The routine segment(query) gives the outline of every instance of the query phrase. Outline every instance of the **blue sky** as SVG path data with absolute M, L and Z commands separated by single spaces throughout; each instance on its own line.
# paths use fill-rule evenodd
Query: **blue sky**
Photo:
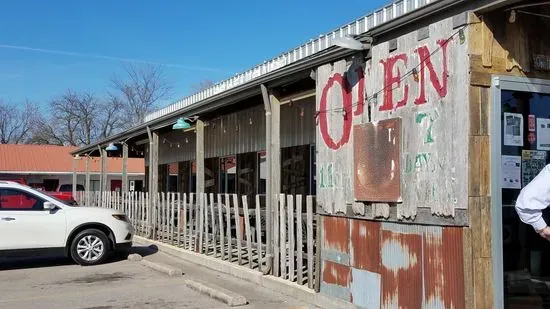
M 121 73 L 122 66 L 120 61 L 77 55 L 59 54 L 12 48 L 8 46 L 97 55 L 178 65 L 164 67 L 164 72 L 174 86 L 173 101 L 190 93 L 190 85 L 206 79 L 218 81 L 249 68 L 380 7 L 390 1 L 372 0 L 349 0 L 344 2 L 321 0 L 295 1 L 157 1 L 129 0 L 61 1 L 57 0 L 39 1 L 2 0 L 0 15 L 0 99 L 12 103 L 19 103 L 27 99 L 45 106 L 50 99 L 70 88 L 77 91 L 89 91 L 102 95 L 107 91 L 111 77 Z

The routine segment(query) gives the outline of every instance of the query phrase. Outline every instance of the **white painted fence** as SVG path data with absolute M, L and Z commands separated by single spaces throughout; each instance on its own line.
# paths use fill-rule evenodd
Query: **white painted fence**
M 258 194 L 252 201 L 250 197 L 233 194 L 200 194 L 160 193 L 153 199 L 149 199 L 149 194 L 144 192 L 130 192 L 123 194 L 119 192 L 89 192 L 76 195 L 77 204 L 117 209 L 127 214 L 136 230 L 136 235 L 146 237 L 192 251 L 231 262 L 260 271 L 264 270 L 266 263 L 266 211 Z M 314 196 L 288 195 L 280 194 L 278 207 L 274 207 L 272 215 L 273 223 L 274 260 L 271 274 L 313 289 L 318 275 L 318 266 L 315 262 L 316 249 L 321 247 L 316 244 L 316 220 L 314 202 Z

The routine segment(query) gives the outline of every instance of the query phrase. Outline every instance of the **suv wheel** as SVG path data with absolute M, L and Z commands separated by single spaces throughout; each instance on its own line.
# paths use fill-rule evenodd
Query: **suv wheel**
M 101 231 L 96 229 L 88 229 L 79 233 L 73 240 L 71 244 L 70 251 L 72 259 L 77 263 L 83 266 L 94 265 L 101 264 L 108 256 L 110 245 L 109 240 L 105 234 Z

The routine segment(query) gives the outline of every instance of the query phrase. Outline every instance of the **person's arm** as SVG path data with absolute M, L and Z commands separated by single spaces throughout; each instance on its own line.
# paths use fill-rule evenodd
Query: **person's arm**
M 533 180 L 522 189 L 516 202 L 515 208 L 521 221 L 532 226 L 538 234 L 544 230 L 548 230 L 550 238 L 550 229 L 546 229 L 548 226 L 542 216 L 542 210 L 550 205 L 550 165 L 546 165 L 542 170 Z M 544 235 L 540 235 L 546 238 Z

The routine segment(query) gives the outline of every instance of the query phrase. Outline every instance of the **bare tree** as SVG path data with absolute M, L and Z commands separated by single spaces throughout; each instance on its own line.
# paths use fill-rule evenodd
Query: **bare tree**
M 112 87 L 114 91 L 111 95 L 111 102 L 122 102 L 127 117 L 126 121 L 130 124 L 135 124 L 142 123 L 146 115 L 156 109 L 159 100 L 170 98 L 172 87 L 165 77 L 163 72 L 160 67 L 151 65 L 138 67 L 134 65 L 126 65 L 125 70 L 126 74 L 125 78 L 118 77 L 112 78 Z
M 27 142 L 31 134 L 31 129 L 35 120 L 37 115 L 35 106 L 27 100 L 23 105 L 16 106 L 18 105 L 7 104 L 0 100 L 0 144 L 19 144 Z
M 65 94 L 55 99 L 50 102 L 50 118 L 43 117 L 38 120 L 34 130 L 32 142 L 43 144 L 53 144 L 77 146 L 90 144 L 96 140 L 105 138 L 121 129 L 122 115 L 121 104 L 116 102 L 108 101 L 101 101 L 93 94 L 84 92 L 78 93 L 68 90 Z

